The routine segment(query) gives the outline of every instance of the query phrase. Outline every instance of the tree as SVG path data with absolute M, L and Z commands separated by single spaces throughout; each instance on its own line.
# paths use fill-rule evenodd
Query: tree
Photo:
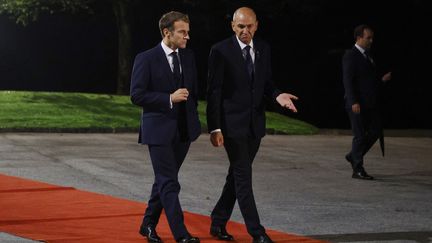
M 200 36 L 205 39 L 212 35 L 217 40 L 215 28 L 220 22 L 220 17 L 225 15 L 228 21 L 232 13 L 236 8 L 245 5 L 244 0 L 216 0 L 212 1 L 194 0 L 163 0 L 151 1 L 129 0 L 0 0 L 0 14 L 4 14 L 14 19 L 16 23 L 26 26 L 31 22 L 38 20 L 39 16 L 43 14 L 66 13 L 74 13 L 83 12 L 91 14 L 94 10 L 95 4 L 104 5 L 110 5 L 113 11 L 118 32 L 118 48 L 117 83 L 116 93 L 121 94 L 127 94 L 130 78 L 130 74 L 132 67 L 132 23 L 134 15 L 139 13 L 140 16 L 144 16 L 151 15 L 154 10 L 163 10 L 176 9 L 183 10 L 188 13 L 192 13 L 197 23 L 200 23 L 200 29 L 205 33 Z M 298 9 L 307 10 L 315 4 L 304 4 L 303 1 L 293 0 L 255 0 L 249 2 L 252 7 L 260 9 L 263 14 L 270 18 L 276 19 L 283 15 L 287 8 L 292 9 Z
M 129 8 L 139 1 L 135 0 L 0 0 L 0 14 L 5 14 L 11 17 L 17 23 L 25 26 L 33 21 L 37 21 L 41 14 L 52 14 L 60 12 L 65 12 L 72 13 L 83 12 L 92 13 L 92 4 L 99 2 L 105 4 L 111 4 L 116 21 L 118 32 L 118 59 L 117 82 L 117 94 L 126 94 L 128 91 L 128 84 L 130 80 L 130 73 L 132 65 L 132 42 L 132 35 L 131 24 L 128 17 Z

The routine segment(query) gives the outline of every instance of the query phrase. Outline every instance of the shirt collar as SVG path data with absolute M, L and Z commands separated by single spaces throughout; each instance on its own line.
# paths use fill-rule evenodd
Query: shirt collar
M 365 53 L 365 49 L 356 44 L 355 43 L 355 47 L 363 54 Z
M 243 50 L 247 45 L 240 41 L 240 40 L 236 34 L 236 38 L 239 44 L 241 49 Z M 253 38 L 249 44 L 249 45 L 253 51 L 254 48 L 253 40 Z
M 168 47 L 162 40 L 161 45 L 161 46 L 164 51 L 167 57 L 168 56 L 173 52 L 173 51 L 170 47 Z M 178 47 L 175 51 L 174 49 L 174 52 L 177 52 L 178 54 Z

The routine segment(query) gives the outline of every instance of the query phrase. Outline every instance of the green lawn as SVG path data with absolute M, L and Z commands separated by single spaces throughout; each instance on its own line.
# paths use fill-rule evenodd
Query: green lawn
M 39 92 L 5 91 L 0 91 L 0 131 L 69 131 L 136 131 L 139 125 L 140 113 L 140 108 L 131 104 L 129 96 L 108 95 L 79 93 Z M 269 133 L 302 134 L 313 134 L 317 132 L 317 128 L 309 124 L 279 114 L 267 112 L 267 126 Z M 204 128 L 206 126 L 205 117 L 205 101 L 200 101 L 199 108 L 199 113 L 201 122 Z

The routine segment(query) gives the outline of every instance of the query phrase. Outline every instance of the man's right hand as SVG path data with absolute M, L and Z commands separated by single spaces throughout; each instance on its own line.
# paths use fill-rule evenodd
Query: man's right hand
M 214 132 L 210 134 L 210 140 L 213 146 L 218 147 L 222 146 L 224 144 L 224 140 L 222 132 Z
M 386 73 L 384 76 L 383 74 L 382 81 L 385 82 L 390 81 L 392 78 L 392 72 L 390 72 Z
M 359 103 L 356 103 L 352 105 L 352 109 L 353 113 L 358 113 L 356 114 L 360 113 L 360 107 Z
M 179 89 L 178 89 L 173 93 L 171 95 L 170 94 L 172 103 L 177 103 L 182 102 L 187 100 L 189 93 L 187 89 L 185 88 L 181 88 Z

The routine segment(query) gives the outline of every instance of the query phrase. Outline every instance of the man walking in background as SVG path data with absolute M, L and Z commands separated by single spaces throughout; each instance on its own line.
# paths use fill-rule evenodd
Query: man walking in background
M 351 163 L 353 171 L 352 178 L 370 180 L 375 179 L 367 173 L 363 165 L 363 160 L 364 156 L 378 139 L 383 139 L 383 132 L 381 114 L 381 91 L 383 83 L 391 79 L 391 72 L 387 73 L 380 78 L 377 73 L 376 63 L 370 54 L 370 50 L 374 36 L 373 30 L 368 25 L 358 25 L 354 31 L 355 44 L 351 49 L 346 51 L 342 61 L 343 71 L 343 82 L 345 90 L 345 96 L 346 108 L 351 124 L 352 131 L 354 136 L 353 138 L 351 151 L 345 156 L 346 160 Z M 384 146 L 382 141 L 381 146 Z

